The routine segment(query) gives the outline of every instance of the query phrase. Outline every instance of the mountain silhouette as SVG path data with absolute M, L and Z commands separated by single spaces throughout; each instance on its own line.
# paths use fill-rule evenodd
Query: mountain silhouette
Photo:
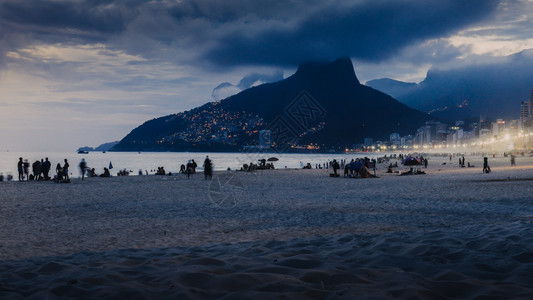
M 241 149 L 245 145 L 253 145 L 258 143 L 258 132 L 263 129 L 271 129 L 273 142 L 279 146 L 287 142 L 293 145 L 319 145 L 321 150 L 343 149 L 357 143 L 362 143 L 365 137 L 388 140 L 390 133 L 396 132 L 402 135 L 412 134 L 429 119 L 428 115 L 411 108 L 397 101 L 393 97 L 359 83 L 350 58 L 341 58 L 329 63 L 315 62 L 301 64 L 293 75 L 283 80 L 250 88 L 223 100 L 206 104 L 193 110 L 148 121 L 128 134 L 113 150 L 128 151 L 178 151 L 182 150 L 199 151 L 233 151 Z
M 380 79 L 370 80 L 365 83 L 366 86 L 373 88 L 377 90 L 385 93 L 397 99 L 400 97 L 413 92 L 417 89 L 418 85 L 416 83 L 404 82 L 387 78 L 382 78 Z
M 505 60 L 497 63 L 473 65 L 447 70 L 430 70 L 424 80 L 417 84 L 384 79 L 369 81 L 367 85 L 393 96 L 401 102 L 409 106 L 424 112 L 430 112 L 433 117 L 442 119 L 455 120 L 477 118 L 481 115 L 491 118 L 509 118 L 518 119 L 520 112 L 520 105 L 522 101 L 529 100 L 530 92 L 533 87 L 533 50 L 525 50 L 519 53 L 508 56 Z

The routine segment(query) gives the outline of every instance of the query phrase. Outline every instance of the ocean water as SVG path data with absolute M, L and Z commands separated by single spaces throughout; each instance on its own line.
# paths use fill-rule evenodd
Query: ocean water
M 270 153 L 213 153 L 191 152 L 110 152 L 91 152 L 87 154 L 78 154 L 74 152 L 66 152 L 62 153 L 54 152 L 0 152 L 0 173 L 11 174 L 17 178 L 17 164 L 19 156 L 29 161 L 31 173 L 31 163 L 48 157 L 52 164 L 52 169 L 50 174 L 54 174 L 57 163 L 65 164 L 63 159 L 67 159 L 70 165 L 70 172 L 74 177 L 81 176 L 78 166 L 83 157 L 86 161 L 88 167 L 94 168 L 99 175 L 111 163 L 113 167 L 110 174 L 115 175 L 120 170 L 125 169 L 133 171 L 130 175 L 137 175 L 139 170 L 152 174 L 160 167 L 164 167 L 167 172 L 178 173 L 181 164 L 187 164 L 189 159 L 194 159 L 199 166 L 198 170 L 203 170 L 202 165 L 205 158 L 208 155 L 214 164 L 215 170 L 238 169 L 245 163 L 253 162 L 257 164 L 259 159 L 274 157 L 280 159 L 274 163 L 276 168 L 300 168 L 302 164 L 311 163 L 314 168 L 316 163 L 323 163 L 330 160 L 350 159 L 365 156 L 372 157 L 385 155 L 383 153 L 339 154 L 292 154 Z

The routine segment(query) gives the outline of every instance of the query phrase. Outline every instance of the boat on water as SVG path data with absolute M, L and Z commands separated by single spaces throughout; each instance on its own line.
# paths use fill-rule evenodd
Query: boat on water
M 82 150 L 78 150 L 77 153 L 80 154 L 87 154 L 90 152 Z

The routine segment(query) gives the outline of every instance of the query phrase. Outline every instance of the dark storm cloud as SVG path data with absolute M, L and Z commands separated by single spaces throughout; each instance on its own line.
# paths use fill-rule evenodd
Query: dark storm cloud
M 37 43 L 74 43 L 79 44 L 101 42 L 110 48 L 145 57 L 195 65 L 208 63 L 212 66 L 261 65 L 293 66 L 305 60 L 329 60 L 342 56 L 349 56 L 360 60 L 378 61 L 389 57 L 409 45 L 426 39 L 445 36 L 480 20 L 489 15 L 497 8 L 499 0 L 439 0 L 425 1 L 405 0 L 359 1 L 291 1 L 279 0 L 259 1 L 239 0 L 217 1 L 212 0 L 154 1 L 129 0 L 31 1 L 0 0 L 0 42 L 10 46 L 0 46 L 0 57 L 4 56 L 6 52 Z
M 53 1 L 46 0 L 42 1 L 5 1 L 0 4 L 0 17 L 4 24 L 16 24 L 25 26 L 27 28 L 33 26 L 33 30 L 45 32 L 68 34 L 68 32 L 58 30 L 66 30 L 70 29 L 72 34 L 87 32 L 110 33 L 114 33 L 122 31 L 131 11 L 124 1 Z M 134 7 L 139 1 L 131 1 Z
M 243 34 L 247 30 L 237 31 L 220 39 L 217 45 L 208 52 L 206 56 L 209 60 L 228 65 L 239 64 L 266 64 L 289 65 L 308 60 L 333 59 L 340 56 L 349 56 L 365 60 L 376 61 L 389 57 L 407 45 L 424 39 L 445 36 L 465 26 L 481 20 L 496 9 L 498 2 L 482 0 L 470 1 L 366 1 L 353 6 L 331 5 L 322 10 L 314 12 L 289 28 L 269 28 L 252 35 Z

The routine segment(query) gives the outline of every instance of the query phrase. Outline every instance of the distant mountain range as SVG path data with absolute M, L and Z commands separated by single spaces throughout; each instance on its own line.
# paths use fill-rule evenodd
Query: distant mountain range
M 100 145 L 96 147 L 91 147 L 87 146 L 78 148 L 77 152 L 78 151 L 107 151 L 111 149 L 114 146 L 119 143 L 119 141 L 115 141 L 113 142 L 105 143 Z
M 430 113 L 433 117 L 450 120 L 475 118 L 481 115 L 492 118 L 519 118 L 521 101 L 529 100 L 530 93 L 533 88 L 533 51 L 524 51 L 523 52 L 510 56 L 502 62 L 490 64 L 482 64 L 442 71 L 436 70 L 429 71 L 425 80 L 417 84 L 398 81 L 386 78 L 368 81 L 366 85 L 381 91 L 394 97 L 404 104 L 419 110 Z
M 431 117 L 397 101 L 390 96 L 359 83 L 350 58 L 342 58 L 330 63 L 309 63 L 300 65 L 296 73 L 284 80 L 253 87 L 220 101 L 208 103 L 192 110 L 162 117 L 148 121 L 133 130 L 111 150 L 120 151 L 236 151 L 247 145 L 257 145 L 260 130 L 267 129 L 271 131 L 271 139 L 278 150 L 287 151 L 303 148 L 319 148 L 324 151 L 349 147 L 356 143 L 362 143 L 364 138 L 387 139 L 390 133 L 396 132 L 402 135 L 412 134 Z

